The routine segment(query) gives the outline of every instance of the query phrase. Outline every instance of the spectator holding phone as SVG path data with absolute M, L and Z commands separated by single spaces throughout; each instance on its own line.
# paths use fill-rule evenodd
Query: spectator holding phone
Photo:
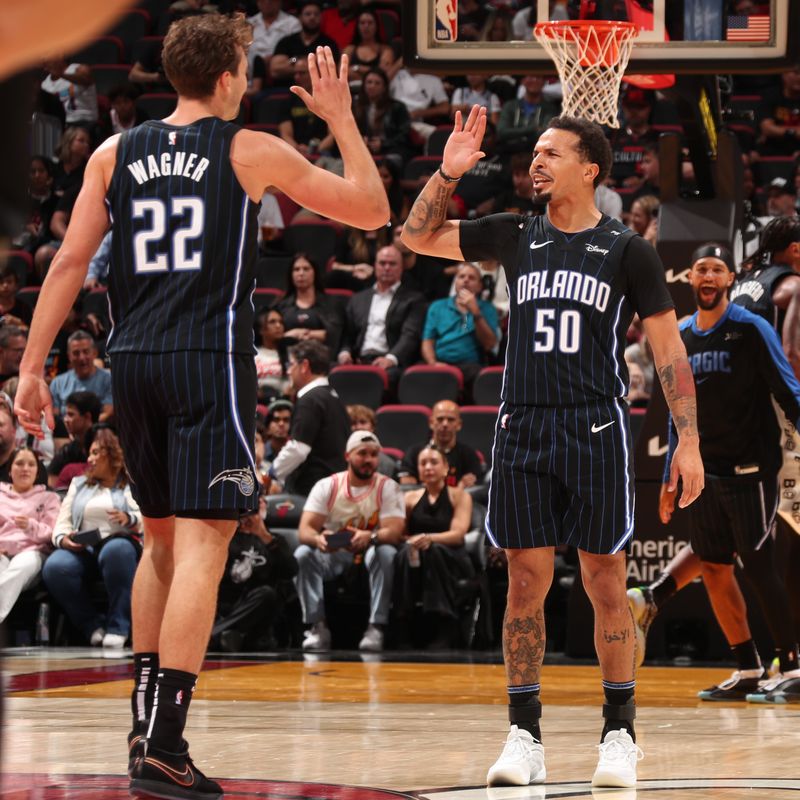
M 326 650 L 330 648 L 331 634 L 326 622 L 323 583 L 345 573 L 357 558 L 362 559 L 369 573 L 370 597 L 369 623 L 358 648 L 367 651 L 383 650 L 384 630 L 388 622 L 392 592 L 394 561 L 405 525 L 405 512 L 403 496 L 397 482 L 377 473 L 380 442 L 372 431 L 361 430 L 351 433 L 346 445 L 347 470 L 322 479 L 314 485 L 305 504 L 299 527 L 300 545 L 294 553 L 299 566 L 296 582 L 302 608 L 304 624 L 308 626 L 302 646 L 304 650 Z
M 54 528 L 52 540 L 56 550 L 45 563 L 42 573 L 47 588 L 66 613 L 73 624 L 93 646 L 116 649 L 124 647 L 130 632 L 131 622 L 130 603 L 133 578 L 141 550 L 139 536 L 141 513 L 128 485 L 120 443 L 115 433 L 109 428 L 99 428 L 89 448 L 87 473 L 72 480 Z M 91 601 L 90 587 L 99 574 L 108 592 L 108 608 L 106 614 L 101 614 Z

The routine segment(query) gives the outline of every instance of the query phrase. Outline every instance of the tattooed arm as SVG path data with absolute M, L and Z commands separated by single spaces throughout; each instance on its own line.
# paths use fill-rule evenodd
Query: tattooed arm
M 457 111 L 454 128 L 445 146 L 441 169 L 434 173 L 414 203 L 403 227 L 401 238 L 405 245 L 416 252 L 458 260 L 463 259 L 460 247 L 459 222 L 446 219 L 447 206 L 460 178 L 485 155 L 480 149 L 486 125 L 486 109 L 475 105 L 462 127 L 462 113 Z
M 683 489 L 679 503 L 680 508 L 686 507 L 698 497 L 704 486 L 704 471 L 699 449 L 695 387 L 685 348 L 680 336 L 674 311 L 670 310 L 643 319 L 644 330 L 653 351 L 655 364 L 679 439 L 672 461 L 667 491 L 676 492 L 679 476 L 683 482 Z

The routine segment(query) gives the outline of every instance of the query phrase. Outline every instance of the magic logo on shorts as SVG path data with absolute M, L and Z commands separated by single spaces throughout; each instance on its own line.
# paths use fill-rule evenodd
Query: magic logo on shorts
M 216 484 L 225 481 L 230 481 L 237 484 L 240 492 L 247 497 L 251 496 L 255 489 L 255 478 L 251 469 L 248 467 L 241 469 L 233 469 L 225 470 L 216 475 L 209 484 L 208 489 L 212 488 Z

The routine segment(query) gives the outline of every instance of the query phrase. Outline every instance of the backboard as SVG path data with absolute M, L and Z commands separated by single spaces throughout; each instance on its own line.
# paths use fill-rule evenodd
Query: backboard
M 612 19 L 632 21 L 641 28 L 627 72 L 640 74 L 667 73 L 699 74 L 777 72 L 800 61 L 800 0 L 767 0 L 763 2 L 748 0 L 533 0 L 531 7 L 515 12 L 494 11 L 481 23 L 479 10 L 477 26 L 469 27 L 472 0 L 417 0 L 403 8 L 403 44 L 405 65 L 412 69 L 437 73 L 479 72 L 554 73 L 553 65 L 542 47 L 533 40 L 532 28 L 538 22 L 550 19 Z M 480 40 L 494 17 L 505 13 L 509 18 L 510 40 Z

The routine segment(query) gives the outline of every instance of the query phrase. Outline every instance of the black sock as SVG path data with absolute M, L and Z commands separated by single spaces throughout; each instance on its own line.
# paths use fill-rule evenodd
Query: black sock
M 198 675 L 177 670 L 161 669 L 159 672 L 151 723 L 148 735 L 148 748 L 152 747 L 156 749 L 173 753 L 182 752 L 182 737 L 186 722 L 188 710 Z
M 631 712 L 634 703 L 635 681 L 617 683 L 604 680 L 602 683 L 605 697 L 604 716 L 604 726 L 601 736 L 601 743 L 609 731 L 616 730 L 626 730 L 635 743 L 636 739 Z
M 159 653 L 134 653 L 134 687 L 131 694 L 131 707 L 133 722 L 132 732 L 140 734 L 146 734 L 152 712 L 159 665 Z
M 761 661 L 754 642 L 752 638 L 741 643 L 731 646 L 739 670 L 751 670 L 758 669 L 762 667 Z
M 797 644 L 793 644 L 788 647 L 775 647 L 775 656 L 778 657 L 780 666 L 779 668 L 781 673 L 784 673 L 799 669 L 798 658 L 798 651 Z
M 540 691 L 540 683 L 521 686 L 511 686 L 507 687 L 509 703 L 509 720 L 519 728 L 528 732 L 539 742 L 541 742 L 541 735 L 539 719 L 541 714 L 541 705 L 539 697 Z
M 677 584 L 673 576 L 668 573 L 663 573 L 648 587 L 652 593 L 652 598 L 659 610 L 663 607 L 663 605 L 677 593 L 678 589 Z

